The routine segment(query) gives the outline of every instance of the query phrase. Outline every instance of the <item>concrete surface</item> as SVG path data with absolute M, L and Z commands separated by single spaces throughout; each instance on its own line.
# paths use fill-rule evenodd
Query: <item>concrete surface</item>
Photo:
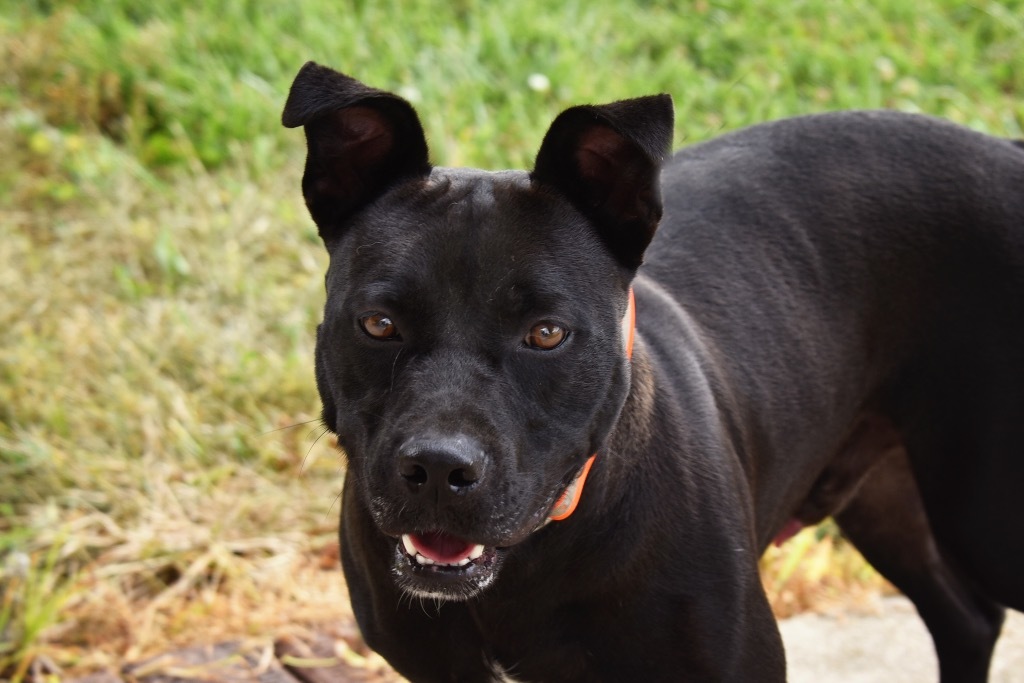
M 933 646 L 927 631 L 910 602 L 901 597 L 883 599 L 876 614 L 845 614 L 833 616 L 806 614 L 784 620 L 780 624 L 789 663 L 789 683 L 938 683 L 938 671 Z M 1024 613 L 1009 612 L 996 652 L 989 683 L 1024 683 Z

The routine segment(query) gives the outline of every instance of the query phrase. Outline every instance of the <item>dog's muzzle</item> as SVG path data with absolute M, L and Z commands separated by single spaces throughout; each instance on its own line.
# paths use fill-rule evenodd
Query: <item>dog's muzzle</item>
M 417 597 L 444 600 L 467 600 L 490 585 L 496 575 L 500 560 L 499 549 L 466 541 L 442 532 L 404 533 L 396 545 L 394 573 L 399 586 L 407 593 Z

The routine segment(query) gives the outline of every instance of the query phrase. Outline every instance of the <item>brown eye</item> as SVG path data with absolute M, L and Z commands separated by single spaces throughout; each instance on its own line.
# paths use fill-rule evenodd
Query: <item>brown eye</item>
M 401 337 L 393 321 L 387 316 L 381 313 L 373 313 L 362 316 L 359 320 L 359 324 L 367 334 L 375 339 L 385 341 L 393 340 L 394 341 L 401 340 Z
M 565 340 L 568 335 L 568 331 L 556 323 L 548 322 L 542 322 L 534 326 L 526 336 L 524 340 L 527 346 L 541 350 L 551 350 L 557 347 Z

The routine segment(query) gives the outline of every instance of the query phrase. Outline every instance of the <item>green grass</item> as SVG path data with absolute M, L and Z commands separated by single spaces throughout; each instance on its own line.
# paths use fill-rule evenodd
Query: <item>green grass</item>
M 1024 83 L 1021 2 L 840 2 L 824 0 L 784 3 L 756 1 L 607 3 L 526 1 L 511 3 L 413 1 L 270 3 L 240 2 L 198 3 L 175 0 L 159 3 L 89 0 L 71 3 L 7 1 L 2 29 L 8 100 L 29 107 L 57 126 L 97 130 L 121 142 L 148 166 L 187 164 L 197 159 L 209 168 L 245 158 L 261 169 L 287 155 L 295 140 L 276 125 L 282 97 L 298 66 L 308 58 L 334 65 L 378 86 L 400 90 L 420 101 L 441 162 L 523 166 L 530 161 L 534 141 L 559 107 L 662 90 L 677 97 L 680 139 L 700 139 L 721 130 L 793 113 L 832 108 L 887 107 L 918 109 L 1010 134 L 1019 133 L 1024 115 L 1019 95 Z M 538 93 L 526 86 L 533 73 L 547 75 L 552 89 Z
M 548 123 L 565 106 L 658 92 L 671 92 L 677 105 L 677 143 L 683 144 L 766 119 L 828 109 L 886 107 L 937 114 L 995 134 L 1024 138 L 1024 1 L 962 3 L 958 0 L 660 2 L 450 2 L 165 2 L 0 0 L 0 258 L 0 657 L 0 670 L 22 674 L 30 657 L 46 657 L 71 671 L 109 666 L 164 645 L 235 629 L 261 636 L 281 624 L 344 611 L 292 585 L 330 542 L 342 466 L 314 421 L 318 408 L 312 377 L 312 335 L 322 304 L 323 251 L 299 196 L 303 136 L 280 128 L 279 115 L 291 77 L 307 58 L 334 66 L 378 87 L 399 91 L 419 107 L 437 164 L 527 168 Z M 278 601 L 260 611 L 259 592 Z

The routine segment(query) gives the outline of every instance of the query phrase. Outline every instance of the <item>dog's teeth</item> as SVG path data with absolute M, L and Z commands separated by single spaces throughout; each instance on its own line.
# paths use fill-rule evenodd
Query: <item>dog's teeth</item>
M 416 548 L 409 534 L 403 534 L 401 537 L 402 546 L 409 557 L 414 559 L 420 566 L 431 566 L 433 565 L 451 567 L 465 567 L 480 557 L 484 554 L 485 547 L 482 545 L 476 545 L 472 548 L 467 556 L 459 561 L 450 563 L 438 562 L 427 557 L 420 553 Z

